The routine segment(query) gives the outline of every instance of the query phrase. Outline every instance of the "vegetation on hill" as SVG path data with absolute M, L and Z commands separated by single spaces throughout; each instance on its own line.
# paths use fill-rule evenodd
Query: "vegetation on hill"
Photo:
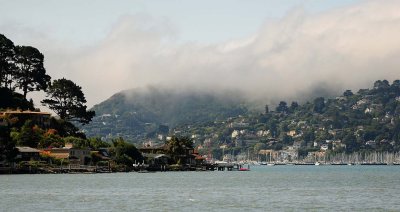
M 93 119 L 93 122 L 83 128 L 89 136 L 99 136 L 106 137 L 110 135 L 114 137 L 122 136 L 130 140 L 140 140 L 148 138 L 153 138 L 157 133 L 168 134 L 169 129 L 179 125 L 201 124 L 207 122 L 218 120 L 224 120 L 229 117 L 243 115 L 248 112 L 247 108 L 243 105 L 241 100 L 237 100 L 230 96 L 215 95 L 203 93 L 181 92 L 153 88 L 146 91 L 128 91 L 117 93 L 109 99 L 97 105 L 93 108 L 98 116 Z
M 133 142 L 138 143 L 148 141 L 164 143 L 166 137 L 175 135 L 191 137 L 195 142 L 195 146 L 200 147 L 202 154 L 211 154 L 218 157 L 222 155 L 221 145 L 228 152 L 236 154 L 250 151 L 255 153 L 262 149 L 281 150 L 295 145 L 301 157 L 312 151 L 319 151 L 322 146 L 326 146 L 328 152 L 333 153 L 343 152 L 347 153 L 367 151 L 387 151 L 391 152 L 400 150 L 400 81 L 396 80 L 391 84 L 386 80 L 377 80 L 371 89 L 362 89 L 355 93 L 350 90 L 344 91 L 343 95 L 333 98 L 318 97 L 308 102 L 303 103 L 280 101 L 276 108 L 266 104 L 264 113 L 257 113 L 248 110 L 243 104 L 230 98 L 208 95 L 202 95 L 198 93 L 192 95 L 188 93 L 184 95 L 154 89 L 149 92 L 137 92 L 129 96 L 129 92 L 116 94 L 108 100 L 94 107 L 99 116 L 95 117 L 93 123 L 84 128 L 90 135 L 99 135 L 110 138 L 117 136 L 124 136 Z
M 264 114 L 249 114 L 238 117 L 233 117 L 222 122 L 206 123 L 199 125 L 182 126 L 174 131 L 178 131 L 183 134 L 195 136 L 197 141 L 197 145 L 203 148 L 202 153 L 210 152 L 216 155 L 221 155 L 221 145 L 229 152 L 244 152 L 249 150 L 256 152 L 261 149 L 268 149 L 277 150 L 286 149 L 290 146 L 296 146 L 300 155 L 304 156 L 311 151 L 318 151 L 325 145 L 328 153 L 338 153 L 343 152 L 347 153 L 371 151 L 398 152 L 400 148 L 400 81 L 396 80 L 391 84 L 386 80 L 378 80 L 374 84 L 372 89 L 361 89 L 357 93 L 347 90 L 339 97 L 328 99 L 321 97 L 316 98 L 312 101 L 301 104 L 294 102 L 289 104 L 282 100 L 273 111 L 266 105 Z

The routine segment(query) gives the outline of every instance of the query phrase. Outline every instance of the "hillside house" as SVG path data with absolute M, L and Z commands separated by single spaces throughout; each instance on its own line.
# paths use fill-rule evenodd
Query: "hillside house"
M 285 134 L 289 135 L 288 136 L 294 137 L 296 134 L 296 130 L 291 130 Z
M 22 126 L 25 122 L 25 121 L 30 120 L 34 123 L 32 124 L 38 125 L 40 128 L 47 129 L 50 127 L 50 121 L 51 113 L 45 112 L 30 111 L 12 110 L 8 110 L 6 111 L 1 111 L 0 113 L 0 117 L 3 116 L 7 116 L 7 115 L 11 118 L 17 118 L 18 122 L 14 125 L 18 126 Z M 2 121 L 5 122 L 5 120 Z

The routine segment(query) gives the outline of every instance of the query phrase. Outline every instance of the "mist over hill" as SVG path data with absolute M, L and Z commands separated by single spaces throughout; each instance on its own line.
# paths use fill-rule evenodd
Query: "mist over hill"
M 185 125 L 198 124 L 217 121 L 247 113 L 249 104 L 245 102 L 242 94 L 233 91 L 217 92 L 212 93 L 203 91 L 170 89 L 151 87 L 147 88 L 128 90 L 117 93 L 105 101 L 91 108 L 96 112 L 96 116 L 91 124 L 82 126 L 88 136 L 114 137 L 118 136 L 122 136 L 129 139 L 141 139 L 152 136 L 159 131 L 165 131 L 172 127 L 180 125 Z

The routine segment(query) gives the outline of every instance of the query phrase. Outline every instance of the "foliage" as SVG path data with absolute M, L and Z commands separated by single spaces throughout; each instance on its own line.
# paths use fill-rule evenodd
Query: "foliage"
M 113 159 L 116 163 L 131 167 L 134 162 L 136 161 L 138 162 L 143 160 L 143 157 L 136 147 L 132 144 L 128 143 L 121 138 L 117 138 L 119 139 L 115 139 L 112 141 L 112 145 L 110 148 L 110 152 L 112 156 L 113 154 Z
M 181 137 L 173 136 L 170 140 L 166 142 L 167 153 L 171 156 L 174 161 L 179 164 L 182 161 L 178 160 L 182 157 L 185 157 L 187 153 L 187 150 L 193 149 L 193 141 L 187 137 Z
M 257 153 L 261 150 L 263 150 L 267 148 L 266 144 L 264 143 L 256 143 L 254 146 L 254 152 Z
M 15 54 L 15 47 L 13 42 L 4 36 L 4 35 L 0 34 L 0 87 L 9 88 L 13 87 L 11 86 L 12 82 L 14 73 L 13 74 L 14 67 L 13 62 Z
M 4 160 L 8 162 L 12 162 L 18 153 L 18 149 L 15 148 L 16 144 L 11 138 L 10 135 L 10 130 L 8 126 L 1 126 L 0 124 L 0 162 Z
M 18 108 L 22 110 L 34 110 L 34 106 L 32 100 L 29 101 L 24 98 L 24 96 L 11 90 L 7 88 L 1 88 L 0 86 L 0 95 L 1 99 L 0 104 L 0 108 L 5 108 L 3 109 L 10 108 Z
M 86 100 L 80 86 L 76 85 L 73 81 L 62 78 L 63 79 L 54 80 L 52 84 L 49 87 L 47 94 L 48 99 L 42 100 L 42 104 L 47 106 L 54 111 L 59 115 L 61 119 L 68 121 L 77 121 L 83 124 L 89 123 L 95 114 L 95 112 L 86 110 L 87 106 L 83 104 L 86 104 Z
M 38 126 L 33 124 L 31 120 L 27 120 L 21 128 L 19 135 L 18 133 L 17 141 L 18 145 L 22 146 L 26 146 L 36 148 L 41 140 L 42 139 L 43 131 Z
M 284 113 L 288 112 L 288 108 L 289 109 L 286 102 L 285 101 L 281 101 L 277 107 L 276 110 L 278 112 Z
M 314 102 L 314 112 L 319 113 L 323 113 L 323 111 L 325 107 L 325 99 L 323 97 L 319 97 L 315 99 Z
M 64 145 L 64 137 L 74 136 L 76 146 L 89 147 L 109 146 L 107 144 L 98 140 L 86 140 L 86 136 L 76 127 L 70 121 L 76 121 L 85 124 L 91 121 L 92 117 L 95 115 L 94 111 L 86 111 L 86 100 L 79 86 L 69 80 L 63 79 L 60 80 L 55 80 L 52 86 L 52 90 L 48 92 L 50 99 L 43 100 L 44 103 L 59 109 L 61 119 L 50 118 L 50 126 L 55 129 L 44 131 L 29 120 L 22 119 L 12 124 L 13 129 L 11 131 L 11 117 L 0 117 L 2 122 L 6 124 L 6 129 L 2 130 L 0 139 L 6 143 L 0 145 L 3 152 L 13 152 L 11 147 L 17 143 L 22 146 L 39 147 L 43 148 L 55 146 L 59 147 Z M 43 64 L 44 60 L 44 56 L 39 50 L 34 47 L 28 46 L 14 46 L 14 43 L 0 33 L 0 109 L 6 109 L 35 110 L 32 98 L 30 101 L 26 100 L 27 93 L 33 91 L 45 91 L 50 85 L 51 76 L 47 75 Z M 60 107 L 56 107 L 59 102 Z M 16 93 L 22 91 L 22 94 Z M 71 138 L 66 139 L 71 141 Z
M 64 140 L 58 135 L 54 132 L 52 130 L 54 129 L 49 129 L 42 137 L 38 145 L 39 148 L 46 148 L 53 147 L 60 148 L 64 146 Z
M 46 90 L 51 78 L 47 73 L 43 65 L 44 57 L 37 48 L 29 46 L 14 46 L 14 43 L 3 35 L 0 33 L 0 87 L 5 88 L 13 92 L 18 88 L 22 90 L 24 100 L 26 97 L 27 93 L 33 91 Z
M 64 138 L 63 139 L 65 144 L 73 144 L 71 145 L 75 148 L 81 149 L 86 148 L 90 146 L 88 140 L 77 137 L 69 136 Z
M 16 75 L 15 73 L 16 84 L 23 92 L 24 97 L 26 98 L 27 93 L 33 91 L 46 90 L 51 78 L 50 76 L 46 74 L 46 71 L 43 65 L 44 57 L 36 48 L 29 46 L 17 46 L 16 49 L 15 64 L 17 68 Z

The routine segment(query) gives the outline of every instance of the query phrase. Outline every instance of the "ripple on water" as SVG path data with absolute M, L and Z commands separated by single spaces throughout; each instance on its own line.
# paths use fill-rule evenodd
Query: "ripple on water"
M 0 199 L 1 211 L 133 211 L 246 211 L 266 211 L 270 210 L 287 211 L 308 210 L 317 211 L 328 210 L 341 211 L 400 210 L 400 204 L 397 197 L 400 196 L 400 166 L 335 166 L 325 167 L 303 166 L 290 166 L 268 167 L 253 167 L 251 172 L 169 172 L 145 174 L 131 173 L 98 174 L 90 175 L 79 174 L 71 175 L 66 174 L 56 175 L 0 175 Z

